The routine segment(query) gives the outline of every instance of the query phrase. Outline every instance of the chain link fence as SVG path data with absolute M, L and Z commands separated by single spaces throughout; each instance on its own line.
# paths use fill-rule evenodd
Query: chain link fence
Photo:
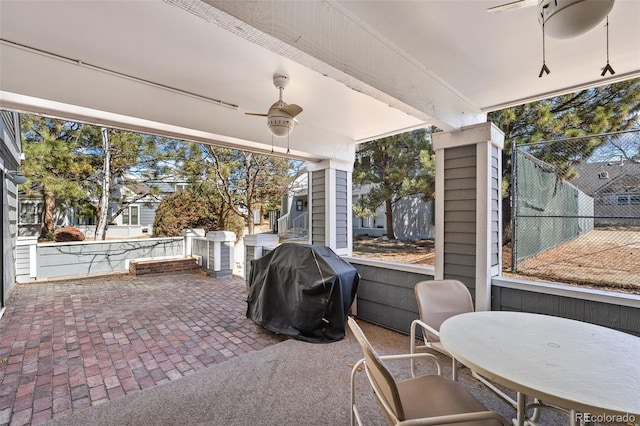
M 512 234 L 511 273 L 551 281 L 640 291 L 640 130 L 629 131 L 518 145 L 512 149 Z

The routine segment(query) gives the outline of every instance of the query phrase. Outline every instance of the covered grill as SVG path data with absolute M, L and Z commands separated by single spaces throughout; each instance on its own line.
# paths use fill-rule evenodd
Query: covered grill
M 314 343 L 337 341 L 344 337 L 346 320 L 355 297 L 360 277 L 356 269 L 333 252 L 330 248 L 323 246 L 286 243 L 278 247 L 264 256 L 251 262 L 247 316 L 255 322 L 274 332 Z

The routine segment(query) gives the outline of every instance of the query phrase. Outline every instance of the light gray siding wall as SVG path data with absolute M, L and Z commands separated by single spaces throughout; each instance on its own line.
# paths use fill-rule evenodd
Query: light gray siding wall
M 154 221 L 157 208 L 157 204 L 153 204 L 151 205 L 140 205 L 140 215 L 139 222 L 141 226 L 153 226 Z
M 28 277 L 30 273 L 30 262 L 29 258 L 30 254 L 30 250 L 29 246 L 17 246 L 16 249 L 16 276 L 24 276 Z
M 615 329 L 635 335 L 640 336 L 640 308 L 621 304 L 609 303 L 581 298 L 576 294 L 575 298 L 564 296 L 504 287 L 492 285 L 492 310 L 528 312 L 557 316 L 591 323 Z
M 475 294 L 476 234 L 476 164 L 476 145 L 469 145 L 444 150 L 444 207 L 444 278 L 461 280 L 470 290 L 472 295 Z
M 2 220 L 2 236 L 1 249 L 3 257 L 0 272 L 2 279 L 0 291 L 0 310 L 4 306 L 9 294 L 15 285 L 16 270 L 15 265 L 16 243 L 18 214 L 17 209 L 18 188 L 12 180 L 6 177 L 4 172 L 0 172 L 0 187 L 1 201 L 0 208 Z M 0 113 L 0 163 L 5 171 L 14 171 L 19 169 L 21 148 L 21 140 L 19 124 L 19 114 L 3 110 Z
M 336 175 L 336 248 L 339 249 L 348 247 L 348 218 L 347 187 L 347 171 L 336 170 Z
M 220 270 L 215 270 L 215 250 L 214 245 L 217 244 L 212 241 L 207 241 L 209 245 L 207 264 L 206 269 L 210 271 L 215 278 L 223 277 L 231 275 L 233 270 L 234 265 L 231 264 L 231 254 L 234 249 L 233 243 L 220 243 L 220 251 L 219 255 L 220 259 Z M 255 255 L 255 251 L 251 250 L 251 254 Z M 250 267 L 247 273 L 247 277 L 250 272 Z
M 593 294 L 584 294 L 593 290 L 574 289 L 564 290 L 567 295 L 554 294 L 555 289 L 549 289 L 549 284 L 541 283 L 540 287 L 532 291 L 507 287 L 511 279 L 503 277 L 494 277 L 492 284 L 492 310 L 519 311 L 558 316 L 592 323 L 640 336 L 640 304 L 635 295 L 622 295 L 610 297 L 610 302 L 593 300 Z M 418 318 L 418 312 L 414 289 L 416 283 L 425 280 L 432 280 L 434 276 L 433 268 L 398 264 L 354 257 L 343 258 L 356 268 L 361 277 L 357 295 L 357 316 L 362 319 L 409 335 L 411 320 Z
M 311 171 L 311 196 L 312 200 L 311 221 L 310 225 L 311 229 L 311 244 L 325 245 L 326 213 L 325 214 L 326 196 L 325 170 Z
M 248 286 L 251 270 L 251 261 L 255 259 L 256 259 L 255 251 L 256 249 L 255 247 L 251 247 L 245 246 L 244 261 L 245 259 L 244 268 L 245 278 Z
M 192 255 L 196 256 L 200 256 L 202 260 L 202 264 L 201 266 L 205 269 L 209 269 L 208 239 L 204 238 L 193 238 L 192 243 Z
M 411 322 L 419 317 L 414 288 L 418 282 L 426 280 L 433 280 L 434 276 L 433 268 L 423 267 L 416 267 L 395 264 L 388 262 L 371 262 L 370 260 L 348 257 L 347 261 L 356 268 L 361 277 L 357 293 L 357 317 L 370 322 L 404 333 L 409 334 Z
M 499 168 L 499 157 L 501 154 L 497 147 L 491 145 L 490 188 L 490 204 L 489 208 L 491 217 L 491 226 L 490 230 L 491 246 L 490 261 L 491 266 L 496 266 L 500 264 L 500 247 L 501 243 L 500 232 L 500 203 L 502 202 L 501 185 L 501 171 Z
M 175 257 L 182 256 L 184 239 L 180 238 L 156 238 L 139 240 L 69 243 L 38 244 L 37 269 L 37 278 L 49 278 L 65 276 L 84 275 L 123 271 L 127 270 L 127 260 L 160 257 Z

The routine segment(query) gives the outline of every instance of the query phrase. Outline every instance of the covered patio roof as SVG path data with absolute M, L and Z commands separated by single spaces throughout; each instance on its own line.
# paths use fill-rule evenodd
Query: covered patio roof
M 291 78 L 283 99 L 305 108 L 290 138 L 291 156 L 308 160 L 338 159 L 353 161 L 353 144 L 424 125 L 435 125 L 448 132 L 484 120 L 487 111 L 576 90 L 640 76 L 640 3 L 632 0 L 616 0 L 609 17 L 609 59 L 616 75 L 599 76 L 607 58 L 604 22 L 579 37 L 563 40 L 546 38 L 546 62 L 552 74 L 537 78 L 542 62 L 542 35 L 535 6 L 508 12 L 488 13 L 486 9 L 504 3 L 498 0 L 422 1 L 263 1 L 167 0 L 163 1 L 0 1 L 0 106 L 243 149 L 271 152 L 272 139 L 264 118 L 249 116 L 244 112 L 266 112 L 279 95 L 271 80 L 274 73 L 285 73 Z M 275 152 L 285 153 L 286 138 L 275 138 Z

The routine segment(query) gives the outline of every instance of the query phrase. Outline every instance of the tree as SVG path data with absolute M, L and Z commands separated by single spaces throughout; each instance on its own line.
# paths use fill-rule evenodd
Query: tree
M 79 204 L 84 208 L 91 205 L 97 215 L 96 239 L 104 239 L 107 224 L 113 221 L 126 207 L 149 193 L 139 194 L 129 200 L 112 199 L 110 185 L 115 182 L 126 184 L 130 179 L 143 183 L 161 175 L 165 178 L 176 172 L 167 161 L 175 158 L 173 148 L 178 142 L 170 139 L 112 129 L 107 130 L 96 126 L 32 115 L 22 115 L 21 120 L 25 158 L 22 169 L 29 180 L 25 186 L 28 196 L 38 192 L 42 197 L 44 206 L 41 221 L 42 225 L 41 238 L 47 238 L 53 234 L 55 207 L 65 209 Z M 108 210 L 114 202 L 120 205 L 118 209 Z
M 183 170 L 195 179 L 205 179 L 216 187 L 223 200 L 236 215 L 242 217 L 250 234 L 254 232 L 254 210 L 261 209 L 264 205 L 274 204 L 274 199 L 278 205 L 282 196 L 287 190 L 288 186 L 300 171 L 300 164 L 280 157 L 206 145 L 192 146 L 186 145 L 179 153 L 184 159 Z
M 393 205 L 401 198 L 412 195 L 421 195 L 425 201 L 433 199 L 435 191 L 435 177 L 434 156 L 431 144 L 431 131 L 420 129 L 410 132 L 391 136 L 360 145 L 357 151 L 353 174 L 353 183 L 360 185 L 371 184 L 371 190 L 360 199 L 359 204 L 352 206 L 357 217 L 366 217 L 374 215 L 377 208 L 384 204 L 385 208 L 387 237 L 391 239 L 395 239 L 393 224 Z
M 96 240 L 103 240 L 106 236 L 107 225 L 122 213 L 131 204 L 148 195 L 148 191 L 125 199 L 116 199 L 112 197 L 111 185 L 115 182 L 126 184 L 130 182 L 143 183 L 156 179 L 159 175 L 166 179 L 179 172 L 168 165 L 174 160 L 175 156 L 173 149 L 177 141 L 156 136 L 91 126 L 91 130 L 84 140 L 84 144 L 87 151 L 92 153 L 96 172 L 90 180 L 92 184 L 89 193 L 89 197 L 95 204 L 97 217 L 96 226 Z M 111 203 L 118 205 L 117 209 L 109 209 Z M 152 189 L 152 193 L 158 193 L 158 189 Z
M 42 213 L 40 239 L 51 239 L 54 229 L 54 215 L 57 204 L 68 207 L 86 198 L 87 180 L 95 171 L 89 155 L 83 150 L 80 141 L 85 135 L 86 129 L 83 125 L 68 121 L 32 115 L 21 115 L 21 129 L 23 137 L 23 151 L 26 157 L 21 168 L 28 180 L 25 186 L 27 195 L 39 194 L 42 198 L 44 206 Z
M 203 228 L 205 232 L 217 230 L 235 231 L 237 240 L 242 236 L 243 226 L 242 220 L 232 212 L 230 208 L 223 201 L 215 187 L 204 183 L 177 192 L 165 198 L 158 207 L 153 226 L 155 236 L 179 236 L 182 230 L 188 228 Z
M 503 177 L 507 186 L 511 171 L 511 155 L 512 145 L 567 138 L 627 130 L 637 124 L 640 111 L 640 78 L 590 89 L 488 113 L 488 120 L 494 122 L 505 134 L 505 140 Z M 572 171 L 571 163 L 576 159 L 575 152 L 562 152 L 557 149 L 558 145 L 551 144 L 546 148 L 549 152 L 541 153 L 541 155 L 552 161 L 565 176 L 569 176 Z M 600 143 L 599 139 L 585 138 L 577 146 L 580 158 L 587 158 Z
M 555 166 L 562 178 L 570 178 L 575 174 L 574 165 L 589 157 L 594 150 L 604 141 L 599 138 L 590 138 L 589 135 L 629 130 L 638 124 L 640 109 L 640 79 L 630 80 L 594 88 L 489 113 L 488 120 L 494 122 L 505 134 L 505 144 L 503 152 L 503 196 L 507 202 L 510 198 L 511 184 L 511 154 L 513 145 L 528 143 L 586 136 L 576 141 L 571 150 L 563 150 L 561 144 L 547 144 L 537 149 L 536 156 Z M 510 237 L 510 204 L 503 201 L 503 234 L 506 242 Z
M 111 191 L 111 173 L 110 169 L 112 153 L 109 142 L 108 131 L 106 128 L 102 128 L 101 131 L 104 155 L 103 159 L 102 176 L 103 174 L 101 193 L 98 205 L 98 212 L 95 236 L 96 236 L 96 240 L 104 240 L 106 237 L 106 232 L 108 220 L 108 208 Z

